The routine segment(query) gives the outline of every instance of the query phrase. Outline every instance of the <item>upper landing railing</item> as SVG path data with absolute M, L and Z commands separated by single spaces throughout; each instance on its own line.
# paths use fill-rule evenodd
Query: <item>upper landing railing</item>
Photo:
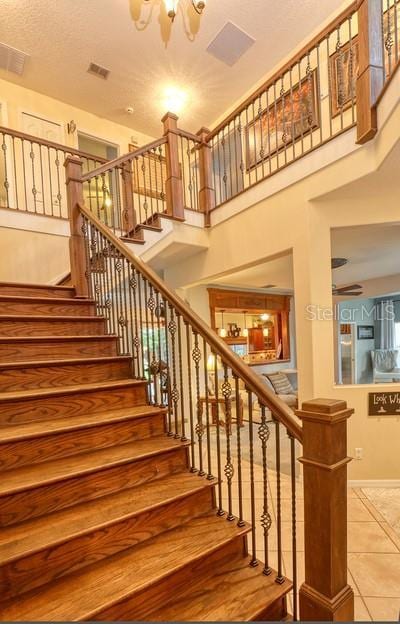
M 0 207 L 65 219 L 67 215 L 64 162 L 67 156 L 77 156 L 81 160 L 85 203 L 101 221 L 126 238 L 134 236 L 137 224 L 156 225 L 159 214 L 181 220 L 185 219 L 185 208 L 204 213 L 206 226 L 210 224 L 210 213 L 220 205 L 283 169 L 353 127 L 357 126 L 357 142 L 362 143 L 372 139 L 377 130 L 376 105 L 399 64 L 400 52 L 400 0 L 359 0 L 352 4 L 211 131 L 203 128 L 195 135 L 178 128 L 176 115 L 168 114 L 163 118 L 164 130 L 163 137 L 135 151 L 108 162 L 75 149 L 49 142 L 5 128 L 0 128 Z

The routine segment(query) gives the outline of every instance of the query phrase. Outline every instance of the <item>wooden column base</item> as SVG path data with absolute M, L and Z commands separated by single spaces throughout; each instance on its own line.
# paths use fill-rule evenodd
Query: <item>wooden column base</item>
M 76 297 L 89 297 L 89 291 L 88 284 L 85 273 L 86 261 L 86 257 L 85 240 L 80 236 L 72 235 L 69 240 L 69 245 L 71 269 L 71 280 L 76 292 Z
M 349 622 L 354 621 L 354 594 L 352 588 L 348 585 L 343 588 L 334 598 L 329 599 L 304 583 L 303 583 L 299 591 L 299 596 L 301 620 L 310 621 L 345 621 Z

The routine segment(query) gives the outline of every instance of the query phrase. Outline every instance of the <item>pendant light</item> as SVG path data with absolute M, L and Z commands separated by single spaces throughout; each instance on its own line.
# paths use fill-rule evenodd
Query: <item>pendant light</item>
M 243 321 L 243 327 L 242 336 L 246 338 L 248 337 L 248 332 L 246 318 L 246 311 L 243 311 L 244 320 Z
M 221 327 L 219 331 L 219 336 L 223 338 L 225 338 L 227 334 L 226 330 L 224 327 L 224 314 L 225 310 L 221 310 Z

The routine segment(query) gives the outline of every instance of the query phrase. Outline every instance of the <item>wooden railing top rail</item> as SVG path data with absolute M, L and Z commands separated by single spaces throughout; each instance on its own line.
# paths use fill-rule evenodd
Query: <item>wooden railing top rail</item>
M 171 290 L 165 284 L 152 269 L 137 256 L 121 241 L 91 212 L 83 204 L 78 204 L 79 210 L 113 245 L 165 298 L 177 310 L 184 320 L 188 321 L 191 325 L 208 343 L 217 356 L 220 356 L 224 363 L 242 380 L 250 391 L 254 392 L 260 401 L 271 410 L 275 419 L 282 423 L 293 437 L 302 442 L 302 428 L 290 408 L 276 395 L 266 387 L 257 374 L 235 354 L 221 338 L 190 308 Z
M 152 150 L 166 143 L 168 138 L 163 137 L 137 149 L 133 152 L 129 152 L 114 159 L 106 162 L 105 164 L 93 170 L 86 174 L 82 177 L 82 181 L 85 182 L 97 176 L 104 174 L 111 170 L 119 167 L 123 164 Z
M 9 128 L 0 126 L 0 133 L 16 138 L 27 141 L 57 150 L 73 154 L 80 157 L 96 161 L 102 163 L 106 163 L 108 159 L 91 154 L 73 147 L 50 141 Z
M 201 143 L 201 140 L 199 136 L 195 134 L 189 132 L 178 128 L 176 132 L 176 134 L 183 137 L 198 143 Z
M 314 37 L 304 46 L 286 63 L 275 72 L 256 90 L 241 103 L 209 133 L 206 139 L 208 141 L 210 140 L 248 106 L 272 85 L 285 73 L 289 70 L 305 57 L 309 51 L 321 43 L 325 39 L 327 35 L 333 31 L 344 22 L 350 16 L 357 10 L 358 0 L 355 0 L 347 7 L 319 33 Z

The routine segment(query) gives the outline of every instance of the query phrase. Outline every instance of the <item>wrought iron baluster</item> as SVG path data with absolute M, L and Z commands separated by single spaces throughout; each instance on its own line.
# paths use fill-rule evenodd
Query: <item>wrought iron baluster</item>
M 42 151 L 43 145 L 38 146 L 39 150 L 40 172 L 40 179 L 42 192 L 43 206 L 43 213 L 45 216 L 46 212 L 46 205 L 45 190 L 44 185 L 43 164 Z M 61 217 L 61 209 L 60 212 L 58 216 Z
M 146 362 L 147 366 L 145 372 L 147 373 L 146 378 L 148 379 L 149 385 L 148 385 L 150 396 L 150 401 L 154 406 L 154 387 L 152 390 L 151 385 L 152 376 L 151 367 L 151 358 L 150 335 L 149 312 L 148 286 L 148 282 L 146 278 L 142 276 L 143 285 L 144 291 L 144 300 L 145 322 L 145 334 L 146 358 Z
M 356 81 L 355 68 L 355 60 L 353 43 L 352 26 L 352 16 L 350 16 L 348 20 L 349 46 L 349 53 L 350 57 L 349 62 L 350 84 L 351 113 L 352 119 L 352 124 L 356 123 L 355 122 L 355 102 L 356 96 L 355 92 L 354 87 Z M 322 124 L 319 125 L 322 127 Z
M 307 83 L 307 119 L 310 137 L 310 149 L 313 150 L 313 128 L 314 124 L 313 109 L 313 71 L 311 65 L 310 58 L 310 54 L 308 51 L 307 58 L 307 65 L 306 69 Z
M 193 401 L 192 378 L 191 353 L 191 334 L 188 321 L 185 320 L 186 334 L 186 356 L 188 372 L 188 398 L 189 412 L 190 434 L 190 472 L 196 472 L 195 449 L 195 437 L 194 420 Z
M 162 406 L 163 405 L 162 396 L 162 378 L 163 370 L 162 349 L 162 345 L 161 341 L 162 339 L 161 326 L 161 319 L 164 314 L 163 308 L 160 302 L 160 293 L 156 289 L 156 306 L 155 313 L 157 320 L 157 330 L 158 352 L 158 366 L 159 384 L 160 396 L 159 405 Z
M 143 378 L 143 366 L 141 370 L 140 358 L 141 348 L 140 334 L 138 320 L 138 310 L 137 299 L 138 281 L 136 275 L 136 271 L 131 264 L 130 268 L 129 283 L 131 306 L 133 310 L 133 326 L 132 355 L 137 378 Z
M 291 129 L 291 138 L 290 138 L 292 146 L 292 155 L 294 161 L 296 157 L 295 148 L 296 143 L 295 136 L 295 131 L 294 108 L 293 88 L 292 73 L 292 66 L 288 70 L 289 76 L 289 92 L 291 112 L 291 123 L 290 121 Z
M 226 446 L 226 461 L 224 469 L 224 473 L 227 481 L 228 505 L 228 511 L 227 520 L 230 521 L 234 520 L 234 517 L 232 509 L 232 481 L 234 474 L 234 466 L 232 461 L 231 448 L 232 424 L 232 405 L 231 401 L 232 397 L 232 388 L 228 378 L 228 369 L 225 363 L 223 368 L 224 372 L 224 380 L 221 388 L 221 392 L 224 398 L 225 416 Z
M 392 32 L 391 11 L 390 0 L 386 0 L 386 10 L 384 15 L 386 15 L 386 26 L 387 30 L 384 34 L 384 45 L 387 56 L 387 76 L 391 75 L 392 69 L 392 50 L 394 43 Z
M 13 164 L 13 181 L 15 189 L 15 199 L 16 203 L 15 207 L 18 211 L 19 207 L 19 201 L 18 180 L 16 162 L 16 155 L 15 140 L 13 136 L 12 138 L 12 142 Z M 10 203 L 7 207 L 11 207 Z
M 6 202 L 7 206 L 5 207 L 10 207 L 9 194 L 9 183 L 7 169 L 7 147 L 5 135 L 6 134 L 2 133 L 2 149 L 3 153 L 4 173 L 4 181 L 3 185 L 5 189 L 6 193 Z
M 266 575 L 271 574 L 271 568 L 269 564 L 269 534 L 272 524 L 271 516 L 269 511 L 268 496 L 268 476 L 267 453 L 267 443 L 270 437 L 270 432 L 266 418 L 266 408 L 262 404 L 261 409 L 261 423 L 258 429 L 258 435 L 261 441 L 262 453 L 263 486 L 263 509 L 261 517 L 261 525 L 263 529 L 264 547 L 264 560 L 265 564 L 263 572 Z
M 141 157 L 141 170 L 143 174 L 143 190 L 144 200 L 143 204 L 144 218 L 144 223 L 148 224 L 149 220 L 149 216 L 148 212 L 149 208 L 148 201 L 148 188 L 146 178 L 146 168 L 144 156 L 143 154 Z
M 209 360 L 207 354 L 207 342 L 203 337 L 203 352 L 204 356 L 203 360 L 204 368 L 205 407 L 206 417 L 206 434 L 207 456 L 207 479 L 213 479 L 212 471 L 211 448 L 211 440 L 210 436 L 211 432 L 210 427 L 210 416 L 209 393 L 208 372 Z M 213 359 L 210 353 L 211 362 Z
M 276 494 L 277 498 L 276 513 L 277 526 L 278 570 L 277 578 L 275 579 L 278 584 L 282 584 L 284 581 L 284 577 L 282 573 L 282 525 L 281 502 L 281 466 L 280 437 L 279 421 L 274 420 L 275 428 L 275 434 L 276 438 L 275 442 L 276 460 Z
M 291 501 L 292 523 L 292 572 L 293 594 L 293 618 L 295 622 L 298 618 L 298 599 L 297 592 L 298 588 L 297 575 L 297 538 L 296 515 L 296 476 L 295 472 L 296 468 L 295 445 L 295 440 L 293 436 L 288 433 L 290 444 L 290 454 L 291 476 Z
M 337 57 L 337 94 L 338 102 L 340 110 L 340 119 L 341 129 L 343 129 L 344 95 L 344 79 L 343 56 L 343 47 L 341 43 L 340 32 L 340 26 L 338 26 L 337 31 L 336 51 Z
M 156 406 L 158 402 L 157 374 L 159 365 L 156 358 L 155 330 L 154 325 L 154 315 L 156 307 L 156 301 L 154 295 L 153 286 L 149 283 L 149 298 L 147 301 L 147 306 L 150 312 L 150 326 L 148 332 L 148 334 L 151 329 L 151 355 L 149 351 L 149 382 L 153 377 L 153 401 Z
M 237 452 L 237 470 L 238 492 L 238 506 L 239 514 L 237 526 L 242 527 L 245 523 L 243 517 L 243 494 L 242 471 L 242 461 L 241 438 L 241 430 L 242 426 L 241 417 L 243 406 L 239 390 L 239 377 L 233 374 L 235 389 L 236 419 L 236 430 Z
M 56 170 L 57 192 L 57 200 L 59 209 L 59 213 L 61 214 L 62 208 L 62 197 L 61 188 L 60 171 L 60 167 L 61 165 L 58 150 L 56 150 L 56 157 L 55 162 Z
M 174 436 L 177 440 L 180 438 L 179 427 L 178 406 L 179 398 L 179 394 L 177 382 L 176 361 L 176 339 L 177 325 L 175 318 L 174 308 L 170 303 L 170 320 L 168 326 L 171 339 L 171 348 L 172 370 L 172 385 L 171 396 L 173 407 L 174 431 Z
M 32 193 L 34 209 L 35 215 L 37 212 L 37 191 L 35 183 L 35 163 L 34 165 L 35 158 L 35 154 L 33 150 L 33 145 L 31 141 L 30 144 L 30 150 L 29 154 L 31 161 L 32 184 L 31 193 Z
M 287 163 L 287 143 L 288 137 L 287 139 L 286 124 L 286 114 L 285 109 L 286 101 L 284 85 L 284 78 L 282 75 L 281 80 L 280 97 L 281 101 L 282 115 L 282 139 L 284 155 L 284 160 L 285 166 Z
M 222 492 L 222 473 L 221 450 L 220 430 L 219 407 L 219 382 L 217 362 L 217 354 L 213 353 L 215 360 L 216 364 L 214 368 L 215 401 L 215 410 L 216 432 L 217 463 L 217 477 L 218 483 L 217 487 L 218 499 L 218 503 L 217 516 L 224 516 Z
M 192 352 L 192 356 L 195 367 L 195 384 L 196 394 L 197 416 L 197 420 L 195 430 L 197 436 L 199 453 L 199 467 L 198 476 L 204 476 L 206 474 L 203 467 L 203 438 L 205 429 L 203 423 L 203 408 L 200 393 L 200 373 L 201 351 L 199 347 L 199 339 L 198 334 L 195 330 L 194 335 L 194 347 Z
M 165 162 L 165 154 L 163 154 L 163 145 L 160 145 L 158 149 L 159 153 L 160 171 L 161 185 L 160 198 L 162 203 L 160 212 L 164 213 L 166 209 L 165 206 L 165 202 L 166 198 L 165 187 L 164 173 L 163 162 Z
M 318 43 L 316 47 L 317 59 L 317 65 L 316 69 L 317 75 L 317 104 L 320 109 L 321 95 L 321 82 L 320 59 L 320 43 Z M 319 122 L 319 138 L 321 144 L 323 141 L 323 125 L 322 118 Z
M 257 554 L 256 531 L 256 521 L 255 498 L 255 486 L 254 463 L 254 450 L 253 427 L 253 405 L 252 392 L 248 389 L 246 389 L 248 398 L 249 431 L 249 460 L 250 486 L 251 520 L 251 557 L 250 566 L 254 567 L 258 566 Z
M 269 173 L 270 175 L 272 171 L 271 154 L 271 136 L 270 119 L 270 115 L 269 92 L 269 87 L 267 87 L 266 92 L 266 104 L 267 126 L 267 135 L 268 153 L 268 157 Z
M 170 329 L 168 315 L 169 306 L 164 296 L 162 300 L 163 304 L 164 314 L 164 328 L 166 351 L 166 374 L 165 383 L 167 406 L 167 427 L 168 429 L 167 434 L 172 437 L 174 435 L 172 429 L 172 399 L 171 392 L 172 394 L 171 377 L 170 350 L 169 338 L 170 334 Z
M 331 69 L 329 61 L 330 55 L 330 34 L 328 34 L 326 38 L 326 54 L 328 61 L 327 67 L 328 71 L 328 91 L 329 113 L 329 137 L 333 137 L 333 125 L 332 118 L 333 120 L 332 100 L 334 95 L 332 86 L 333 82 L 331 73 Z M 336 99 L 337 97 L 336 93 L 335 95 Z
M 181 429 L 181 441 L 187 441 L 186 433 L 185 428 L 185 416 L 184 393 L 183 368 L 183 357 L 182 334 L 182 330 L 181 326 L 182 322 L 180 313 L 177 312 L 176 315 L 177 328 L 178 350 L 178 363 L 179 369 L 180 391 L 180 401 Z

